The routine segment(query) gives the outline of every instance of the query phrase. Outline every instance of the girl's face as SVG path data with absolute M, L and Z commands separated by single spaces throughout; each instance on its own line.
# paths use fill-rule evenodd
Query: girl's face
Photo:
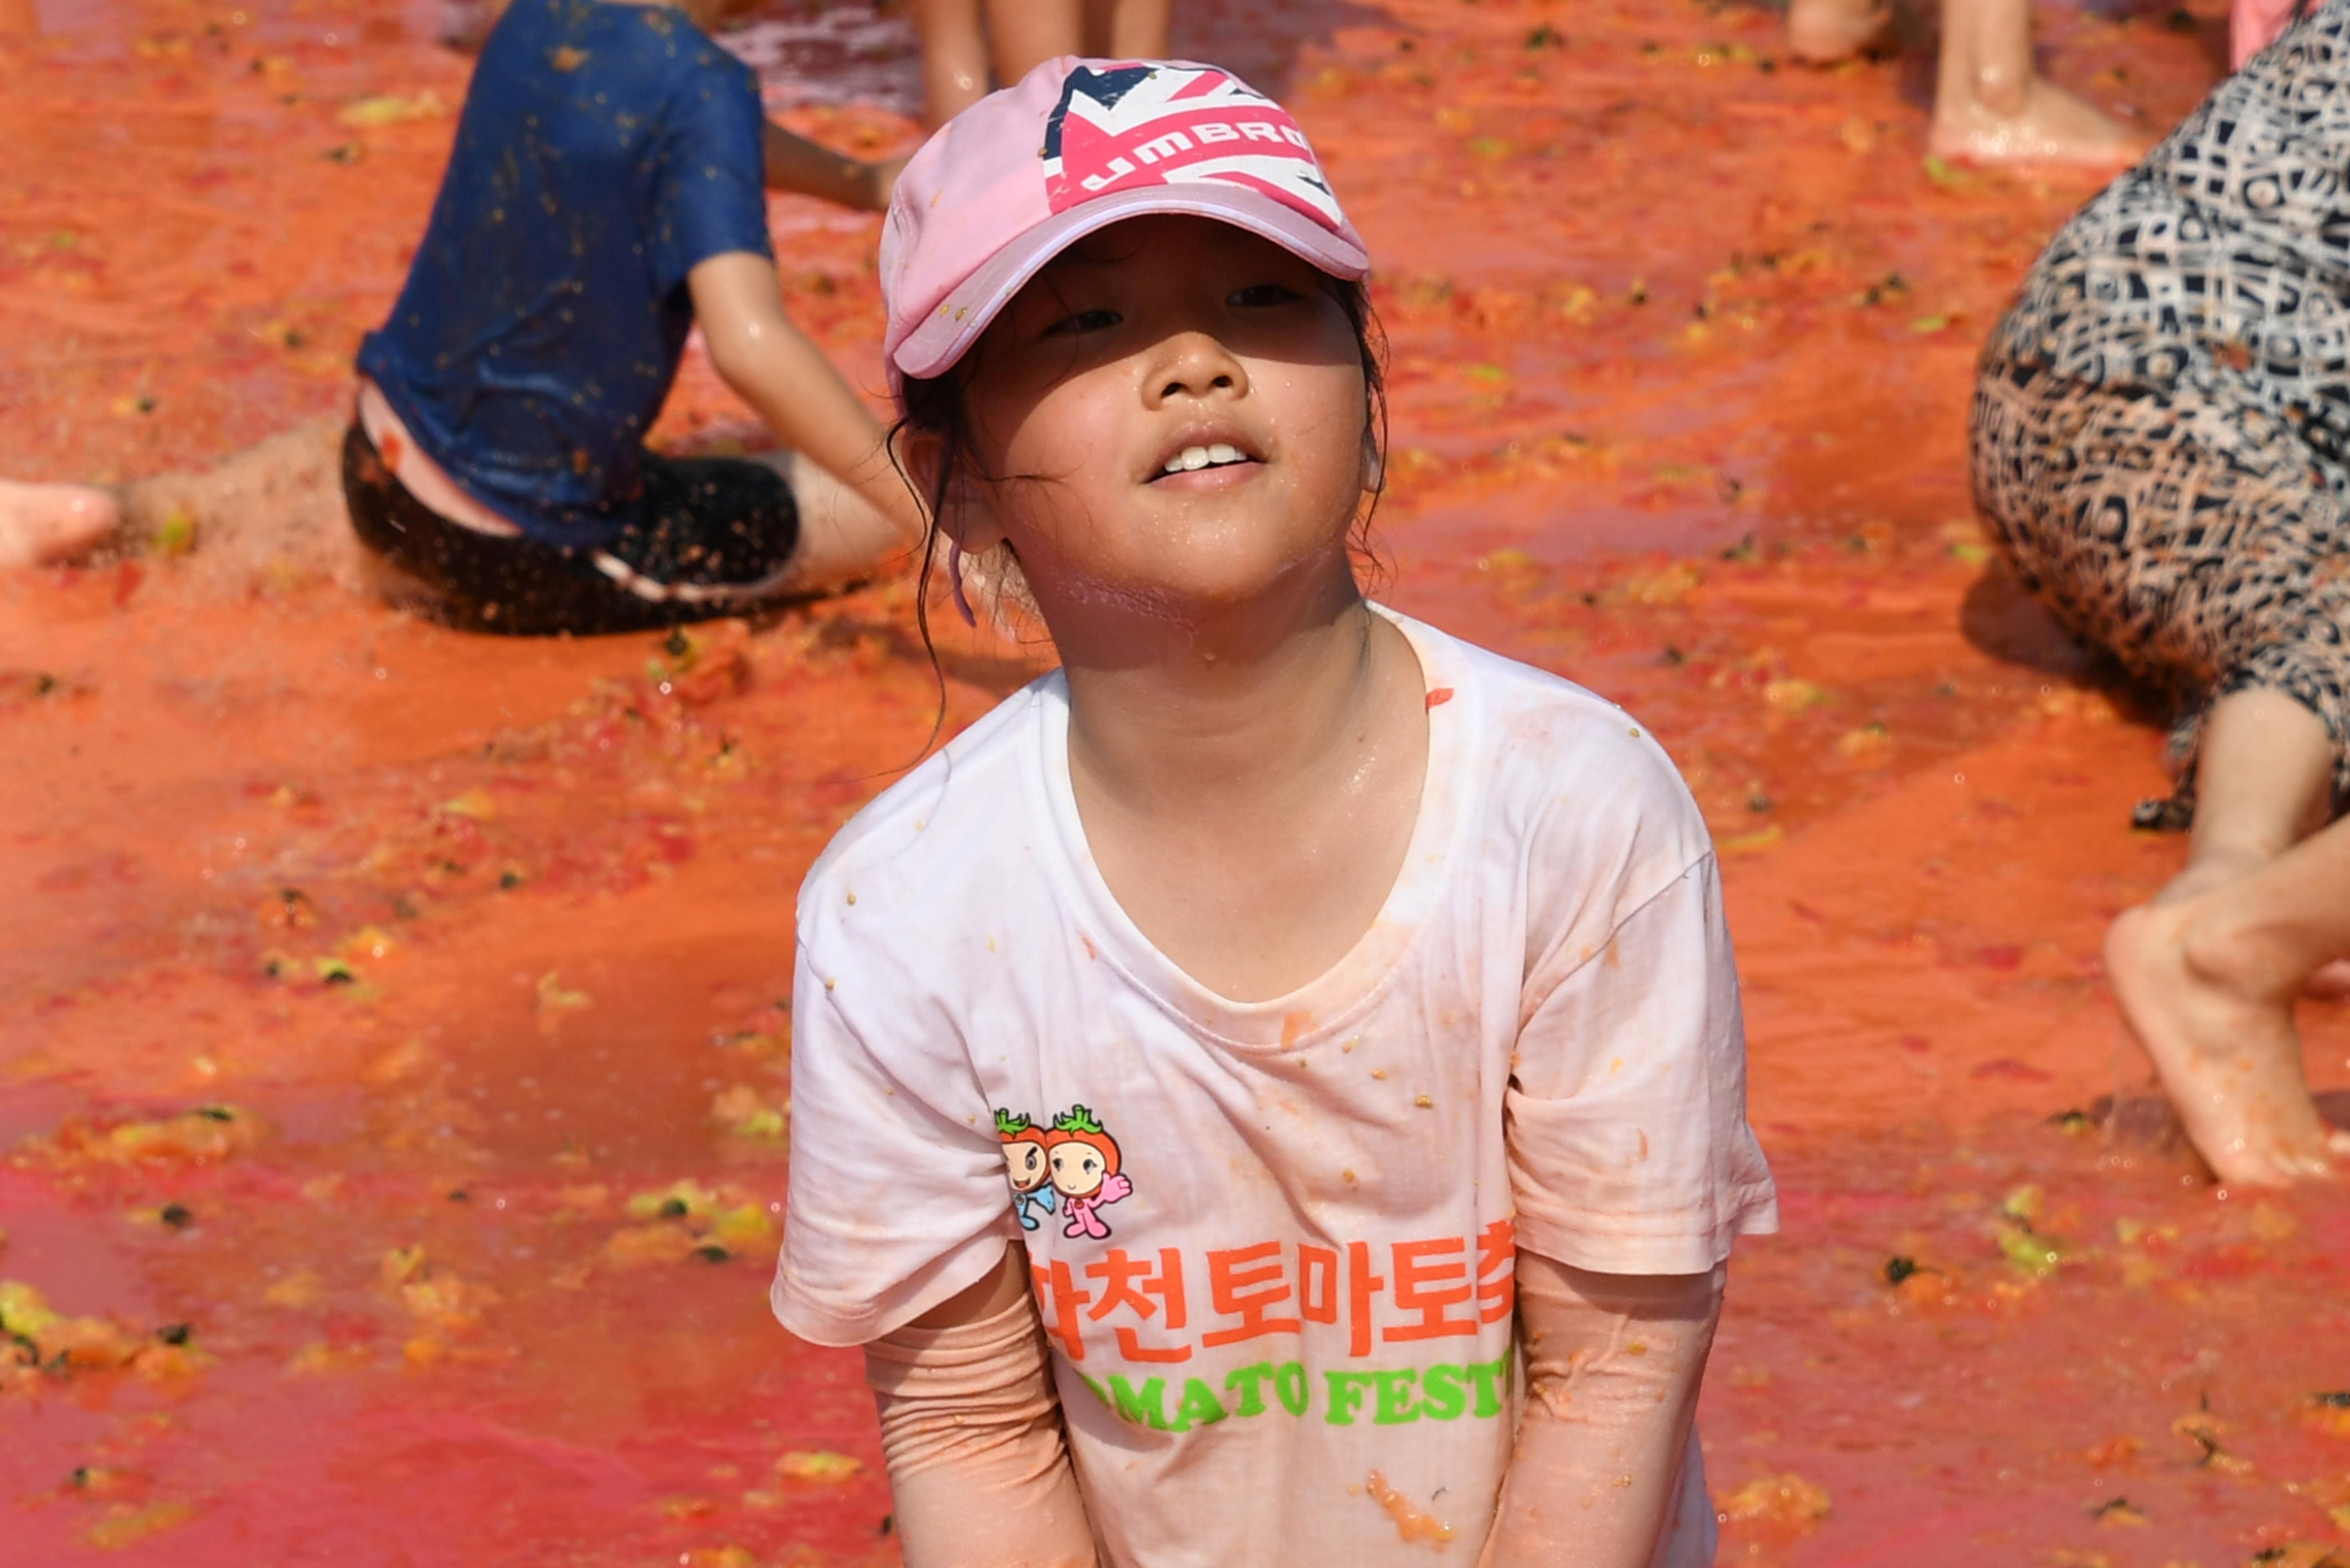
M 1120 223 L 1065 252 L 1021 293 L 983 337 L 967 394 L 980 472 L 958 527 L 964 549 L 977 551 L 1008 537 L 1031 590 L 1057 633 L 1066 617 L 1106 608 L 1179 619 L 1249 601 L 1305 568 L 1345 565 L 1345 537 L 1372 474 L 1366 382 L 1355 333 L 1319 271 L 1273 244 L 1225 224 L 1193 217 L 1151 216 Z

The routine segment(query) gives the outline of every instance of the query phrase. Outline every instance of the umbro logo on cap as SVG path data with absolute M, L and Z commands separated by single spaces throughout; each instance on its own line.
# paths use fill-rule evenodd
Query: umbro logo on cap
M 1345 220 L 1302 130 L 1280 106 L 1220 69 L 1164 64 L 1134 64 L 1071 70 L 1046 126 L 1043 151 L 1048 202 L 1055 213 L 1109 192 L 1146 186 L 1214 181 L 1253 189 L 1333 229 Z

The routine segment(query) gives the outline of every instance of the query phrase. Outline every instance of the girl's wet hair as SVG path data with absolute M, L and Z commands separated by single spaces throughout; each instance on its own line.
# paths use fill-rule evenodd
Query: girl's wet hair
M 929 622 L 930 587 L 940 563 L 943 519 L 968 480 L 1001 478 L 979 472 L 967 392 L 980 368 L 983 340 L 946 373 L 933 378 L 906 378 L 901 388 L 901 415 L 890 431 L 889 449 L 896 462 L 901 437 L 911 432 L 934 437 L 939 443 L 938 470 L 926 501 L 930 516 L 915 602 L 918 628 L 941 683 L 941 723 L 943 720 L 943 676 Z M 1369 524 L 1384 489 L 1388 444 L 1388 409 L 1384 381 L 1386 341 L 1365 283 L 1323 275 L 1323 286 L 1343 311 L 1357 343 L 1367 391 L 1366 438 L 1377 460 L 1368 502 L 1355 522 L 1348 544 L 1370 586 L 1383 580 L 1386 567 L 1372 540 Z M 899 473 L 914 488 L 900 462 Z

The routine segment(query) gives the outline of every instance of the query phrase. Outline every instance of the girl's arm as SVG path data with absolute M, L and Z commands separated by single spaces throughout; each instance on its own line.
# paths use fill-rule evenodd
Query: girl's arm
M 1492 1529 L 1479 1568 L 1525 1568 L 1571 1562 L 1582 1568 L 1648 1568 L 1676 1505 L 1702 1373 L 1719 1316 L 1725 1270 L 1693 1275 L 1617 1275 L 1590 1272 L 1521 1250 L 1516 1262 L 1516 1295 L 1529 1396 Z
M 785 445 L 804 455 L 856 492 L 897 529 L 899 547 L 910 551 L 920 542 L 924 520 L 913 494 L 890 461 L 883 431 L 863 401 L 818 348 L 795 327 L 783 309 L 774 265 L 766 257 L 745 252 L 730 252 L 703 260 L 688 274 L 688 287 L 714 369 L 755 410 Z M 858 539 L 855 545 L 879 556 L 881 541 Z
M 808 195 L 855 210 L 879 212 L 887 209 L 897 174 L 905 161 L 904 157 L 870 162 L 837 152 L 769 120 L 764 132 L 765 184 L 768 189 Z
M 866 1347 L 867 1377 L 876 1397 L 897 1526 L 907 1568 L 1095 1568 L 1093 1539 L 1068 1453 L 1024 1250 L 1014 1243 L 999 1271 L 910 1324 Z

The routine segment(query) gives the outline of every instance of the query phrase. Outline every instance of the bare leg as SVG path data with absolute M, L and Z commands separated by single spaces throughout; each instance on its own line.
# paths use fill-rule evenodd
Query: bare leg
M 113 489 L 63 484 L 23 485 L 0 481 L 0 566 L 72 559 L 96 554 L 151 553 L 191 556 L 187 570 L 235 589 L 325 577 L 359 587 L 340 477 L 339 449 L 348 417 L 317 419 L 255 444 L 202 472 L 156 474 Z
M 920 43 L 925 97 L 925 124 L 931 130 L 983 98 L 989 89 L 989 67 L 985 36 L 982 27 L 978 0 L 914 0 L 913 16 Z
M 2155 899 L 2158 903 L 2178 902 L 2237 880 L 2262 867 L 2326 825 L 2334 759 L 2324 726 L 2304 706 L 2278 691 L 2254 689 L 2232 694 L 2217 704 L 2205 721 L 2196 779 L 2197 805 L 2189 863 Z
M 1787 11 L 1786 37 L 1790 52 L 1807 62 L 1825 65 L 1843 60 L 1877 44 L 1887 36 L 1894 17 L 1890 0 L 1792 0 Z
M 2220 788 L 2234 796 L 2220 806 L 2199 805 L 2189 865 L 2157 895 L 2156 903 L 2175 903 L 2250 875 L 2326 824 L 2331 770 L 2313 779 L 2305 765 L 2250 774 L 2223 766 L 2204 771 L 2198 789 Z M 2245 716 L 2274 703 L 2277 709 L 2265 722 L 2285 731 L 2301 730 L 2299 704 L 2272 692 L 2246 692 L 2244 704 L 2230 707 L 2226 723 L 2235 732 L 2251 722 Z M 2350 1000 L 2350 957 L 2326 963 L 2306 979 L 2303 994 L 2326 1000 Z
M 1929 147 L 1939 156 L 1981 164 L 2064 163 L 2116 168 L 2133 162 L 2146 151 L 2145 139 L 2037 76 L 2033 56 L 2031 0 L 1948 0 L 1943 17 L 1936 100 Z
M 1036 66 L 1057 56 L 1080 54 L 1085 45 L 1080 0 L 986 0 L 986 17 L 996 78 L 1001 86 L 1014 86 Z
M 18 485 L 0 481 L 0 566 L 124 552 L 189 556 L 183 571 L 236 592 L 329 577 L 352 588 L 365 587 L 341 490 L 339 449 L 348 417 L 318 419 L 261 441 L 200 472 L 164 472 L 110 490 L 74 485 Z M 10 555 L 29 543 L 38 546 L 29 555 Z M 44 508 L 52 518 L 44 532 Z
M 1085 0 L 1083 51 L 1090 56 L 1117 59 L 1159 59 L 1167 57 L 1170 0 Z
M 121 524 L 120 502 L 113 493 L 97 487 L 66 483 L 25 483 L 0 480 L 0 569 L 31 566 L 75 558 L 102 545 L 117 535 Z
M 916 543 L 902 525 L 827 470 L 791 452 L 757 453 L 752 460 L 780 472 L 791 486 L 801 528 L 782 592 L 788 594 L 829 592 L 875 578 L 914 550 Z
M 2190 864 L 2158 898 L 2118 918 L 2105 944 L 2108 974 L 2126 1018 L 2152 1059 L 2192 1142 L 2225 1182 L 2272 1186 L 2330 1171 L 2329 1155 L 2350 1156 L 2350 1137 L 2325 1126 L 2306 1084 L 2293 1014 L 2296 996 L 2312 975 L 2350 952 L 2350 818 L 2303 838 L 2330 792 L 2334 758 L 2324 727 L 2306 708 L 2278 692 L 2257 689 L 2232 693 L 2215 706 L 2206 726 L 2198 774 L 2198 822 Z

